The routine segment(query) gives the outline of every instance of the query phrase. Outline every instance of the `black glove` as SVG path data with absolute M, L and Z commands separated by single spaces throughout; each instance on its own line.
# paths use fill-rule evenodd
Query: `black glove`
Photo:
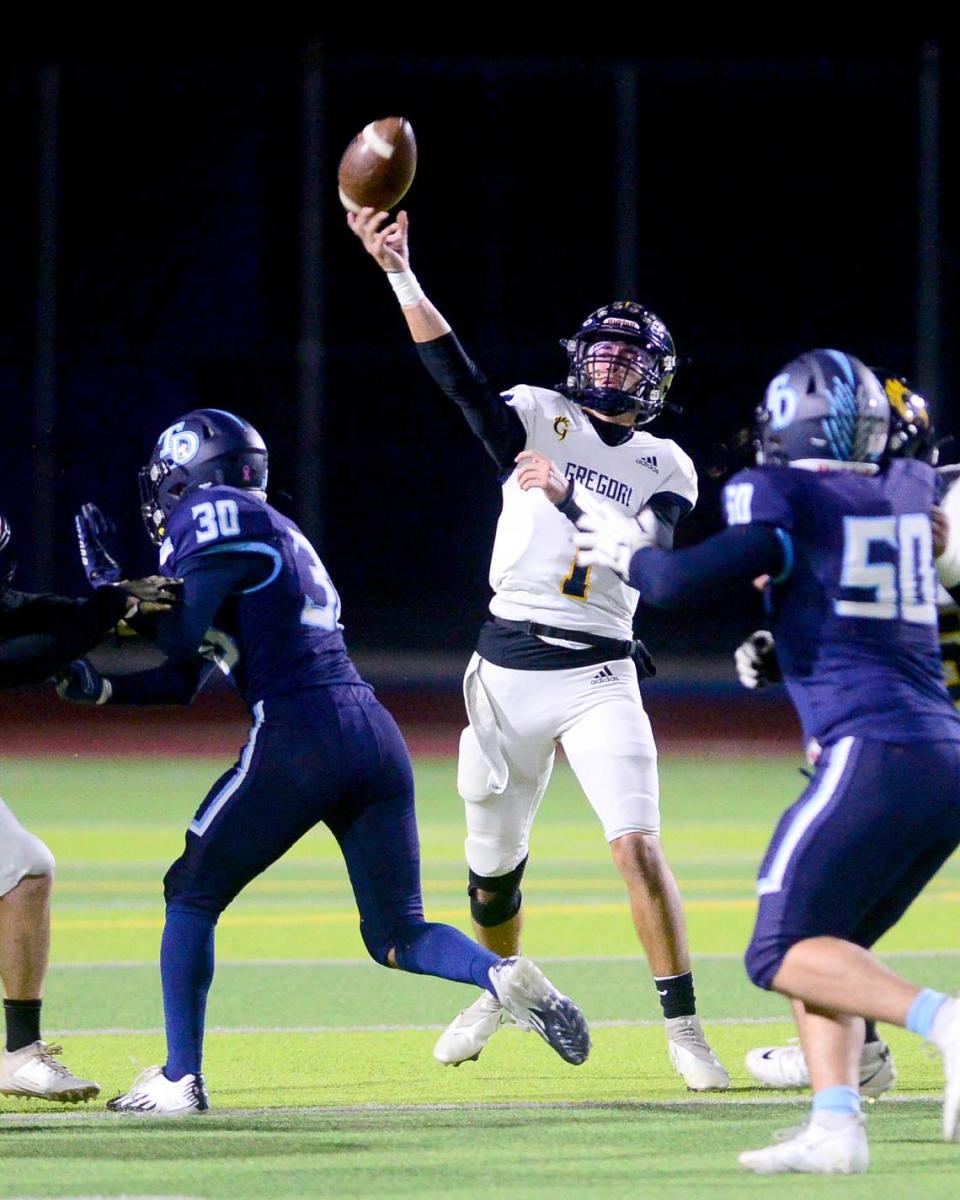
M 109 680 L 101 675 L 86 659 L 72 661 L 68 668 L 58 676 L 55 684 L 57 693 L 61 698 L 75 703 L 101 705 L 107 702 L 112 694 L 112 686 Z
M 139 602 L 137 612 L 145 615 L 169 611 L 181 603 L 183 583 L 182 579 L 156 575 L 134 580 L 119 580 L 115 585 Z
M 118 582 L 124 573 L 122 569 L 107 548 L 107 543 L 116 535 L 116 526 L 94 503 L 84 503 L 74 519 L 81 560 L 89 583 L 95 588 Z

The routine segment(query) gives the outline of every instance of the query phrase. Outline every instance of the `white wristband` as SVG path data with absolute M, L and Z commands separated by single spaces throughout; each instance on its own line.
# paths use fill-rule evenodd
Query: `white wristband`
M 412 307 L 422 302 L 425 297 L 416 277 L 410 269 L 397 272 L 387 272 L 387 276 L 401 307 Z

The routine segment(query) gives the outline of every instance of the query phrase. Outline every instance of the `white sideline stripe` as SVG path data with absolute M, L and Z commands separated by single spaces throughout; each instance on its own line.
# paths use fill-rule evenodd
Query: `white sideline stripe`
M 378 1024 L 364 1025 L 265 1026 L 206 1027 L 207 1034 L 237 1035 L 268 1034 L 294 1035 L 301 1034 L 379 1033 L 394 1032 L 435 1032 L 447 1027 L 442 1024 Z M 128 1036 L 158 1036 L 164 1034 L 163 1027 L 145 1028 L 114 1027 L 98 1029 L 57 1029 L 49 1031 L 49 1037 Z M 708 1026 L 737 1026 L 792 1025 L 788 1014 L 779 1016 L 748 1018 L 735 1017 L 717 1018 L 704 1018 Z M 663 1023 L 662 1019 L 644 1020 L 613 1019 L 589 1022 L 591 1029 L 620 1028 L 661 1028 Z
M 200 820 L 193 819 L 188 826 L 189 830 L 199 837 L 203 836 L 210 825 L 231 797 L 243 783 L 248 773 L 250 761 L 254 751 L 258 734 L 264 720 L 264 708 L 263 701 L 259 701 L 253 707 L 254 723 L 249 733 L 247 742 L 241 754 L 238 766 L 232 778 L 211 802 Z
M 216 967 L 317 967 L 328 968 L 376 966 L 369 958 L 264 958 L 238 960 L 219 958 Z M 86 962 L 53 963 L 50 967 L 50 971 L 159 968 L 158 958 L 146 960 L 101 960 Z M 644 963 L 640 953 L 623 955 L 537 956 L 535 961 L 541 965 L 566 964 Z M 892 950 L 879 955 L 882 960 L 894 958 L 960 958 L 960 948 L 918 950 Z M 692 954 L 693 963 L 741 961 L 743 954 L 732 953 Z
M 695 1109 L 707 1106 L 743 1109 L 782 1106 L 804 1111 L 809 1109 L 809 1095 L 804 1093 L 795 1098 L 779 1096 L 725 1097 L 700 1094 L 694 1097 L 665 1100 L 557 1101 L 474 1102 L 423 1104 L 403 1104 L 363 1103 L 354 1105 L 257 1108 L 212 1108 L 209 1118 L 233 1117 L 241 1119 L 272 1118 L 287 1116 L 329 1116 L 373 1114 L 427 1114 L 439 1112 L 477 1112 L 609 1110 L 645 1112 L 650 1110 Z M 75 1125 L 90 1122 L 108 1122 L 116 1128 L 129 1127 L 129 1121 L 103 1109 L 82 1109 L 64 1113 L 0 1113 L 0 1127 L 7 1126 L 69 1123 Z M 942 1104 L 942 1093 L 912 1095 L 886 1094 L 879 1104 L 881 1110 L 893 1105 Z M 153 1119 L 170 1128 L 169 1118 L 137 1118 L 136 1124 Z
M 757 895 L 761 897 L 780 892 L 792 856 L 803 836 L 832 799 L 842 776 L 855 740 L 851 735 L 840 740 L 830 749 L 830 760 L 818 787 L 794 817 L 777 850 L 767 875 L 757 882 Z

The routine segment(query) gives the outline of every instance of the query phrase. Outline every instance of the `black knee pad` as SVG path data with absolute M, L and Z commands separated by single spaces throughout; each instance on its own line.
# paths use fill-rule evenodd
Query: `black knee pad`
M 504 923 L 516 915 L 522 905 L 522 894 L 519 887 L 527 862 L 526 856 L 513 870 L 504 875 L 496 877 L 483 877 L 470 870 L 468 892 L 470 899 L 471 915 L 476 924 L 484 928 L 493 927 Z M 480 901 L 477 896 L 477 890 L 493 893 L 493 899 L 488 901 Z

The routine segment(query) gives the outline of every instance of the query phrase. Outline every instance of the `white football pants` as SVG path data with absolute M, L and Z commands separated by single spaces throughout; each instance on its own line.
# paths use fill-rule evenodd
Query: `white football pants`
M 508 669 L 496 666 L 474 654 L 464 677 L 464 695 L 470 723 L 461 735 L 457 787 L 466 807 L 466 856 L 469 867 L 480 876 L 496 877 L 511 871 L 525 858 L 533 819 L 551 776 L 557 743 L 561 744 L 578 781 L 601 822 L 608 842 L 631 832 L 658 834 L 660 826 L 657 755 L 649 719 L 644 709 L 633 661 L 626 659 L 574 669 L 538 671 Z
M 6 804 L 0 799 L 0 898 L 12 890 L 24 877 L 51 874 L 55 868 L 55 860 L 47 846 L 23 827 Z

